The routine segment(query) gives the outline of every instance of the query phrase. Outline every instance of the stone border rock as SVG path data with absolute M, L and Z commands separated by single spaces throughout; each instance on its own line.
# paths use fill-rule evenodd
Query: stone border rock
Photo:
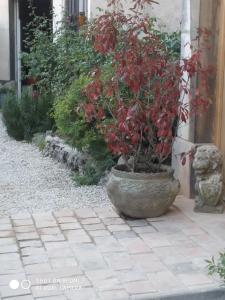
M 45 147 L 43 151 L 44 156 L 52 158 L 58 162 L 63 163 L 68 168 L 72 171 L 80 172 L 79 173 L 79 174 L 83 174 L 83 168 L 86 162 L 90 157 L 91 156 L 87 153 L 78 151 L 76 148 L 73 148 L 67 144 L 66 144 L 64 140 L 56 136 L 53 136 L 48 134 L 45 138 L 45 143 L 46 143 Z
M 36 133 L 32 139 L 32 143 L 36 145 L 45 157 L 49 157 L 58 162 L 62 164 L 67 168 L 73 172 L 77 173 L 81 176 L 85 175 L 84 168 L 88 160 L 92 160 L 92 167 L 97 168 L 94 161 L 92 156 L 86 151 L 79 151 L 78 149 L 74 148 L 69 145 L 62 139 L 52 133 L 52 131 L 48 131 L 45 133 Z M 105 186 L 109 178 L 110 170 L 105 170 L 105 171 L 97 185 L 100 186 Z

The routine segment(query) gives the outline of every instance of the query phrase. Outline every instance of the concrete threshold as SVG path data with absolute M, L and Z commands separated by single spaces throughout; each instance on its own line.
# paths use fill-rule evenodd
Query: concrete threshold
M 136 297 L 132 297 L 132 300 L 225 300 L 225 287 L 219 287 L 217 288 L 191 291 L 184 293 L 167 294 L 155 295 L 149 296 L 151 295 L 140 295 Z

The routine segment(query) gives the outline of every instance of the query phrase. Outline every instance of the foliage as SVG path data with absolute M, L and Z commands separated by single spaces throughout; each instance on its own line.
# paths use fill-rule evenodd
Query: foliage
M 171 59 L 180 59 L 181 38 L 181 34 L 179 31 L 171 32 L 173 33 L 162 31 L 157 29 L 157 19 L 153 18 L 152 19 L 152 30 L 156 36 L 157 34 L 165 46 Z
M 58 130 L 58 133 L 64 137 L 66 136 L 68 143 L 80 150 L 87 149 L 90 155 L 90 159 L 86 163 L 83 169 L 83 174 L 74 174 L 74 180 L 81 185 L 86 185 L 97 184 L 106 171 L 111 168 L 114 163 L 112 157 L 107 148 L 102 136 L 98 131 L 94 123 L 86 122 L 84 114 L 79 108 L 80 106 L 84 104 L 87 99 L 83 91 L 86 86 L 90 83 L 90 78 L 86 76 L 80 76 L 80 78 L 75 80 L 64 97 L 56 102 L 54 109 L 54 116 Z
M 56 50 L 55 46 L 53 42 L 54 35 L 52 31 L 52 21 L 44 16 L 37 16 L 35 12 L 35 8 L 30 5 L 29 7 L 30 11 L 30 22 L 26 25 L 25 30 L 27 34 L 25 40 L 23 41 L 26 49 L 21 55 L 23 72 L 23 78 L 34 85 L 38 86 L 39 92 L 44 93 L 47 89 L 47 93 L 52 90 L 52 79 L 54 75 L 54 71 L 56 60 Z
M 21 115 L 20 106 L 17 98 L 16 97 L 15 92 L 8 92 L 5 100 L 2 107 L 3 120 L 9 135 L 17 140 L 23 140 L 24 138 L 24 128 L 21 119 Z
M 20 101 L 21 118 L 24 128 L 24 138 L 29 141 L 35 133 L 40 132 L 44 132 L 47 130 L 51 129 L 53 125 L 53 121 L 50 115 L 52 107 L 53 101 L 51 94 L 43 94 L 43 95 L 33 92 L 33 93 L 28 89 L 24 89 Z
M 181 38 L 181 33 L 178 31 L 170 33 L 164 32 L 162 34 L 162 39 L 164 42 L 171 56 L 178 59 L 180 58 Z
M 102 55 L 96 52 L 93 47 L 93 42 L 88 36 L 86 26 L 83 26 L 78 32 L 75 26 L 71 22 L 69 17 L 65 15 L 62 21 L 57 24 L 57 29 L 52 32 L 52 21 L 44 16 L 37 16 L 34 8 L 30 5 L 31 15 L 31 22 L 28 23 L 26 27 L 27 36 L 24 42 L 26 46 L 26 51 L 22 53 L 22 63 L 24 72 L 24 79 L 33 79 L 40 92 L 42 93 L 46 91 L 53 93 L 56 98 L 63 95 L 65 91 L 80 74 L 86 75 L 94 66 L 101 64 L 104 59 Z
M 85 101 L 85 96 L 83 90 L 86 85 L 90 83 L 90 79 L 86 76 L 81 76 L 80 78 L 75 80 L 63 98 L 57 101 L 54 107 L 54 117 L 59 134 L 67 138 L 70 144 L 80 150 L 90 144 L 92 140 L 95 140 L 98 134 L 95 127 L 85 121 L 84 114 L 78 109 L 81 104 Z
M 0 82 L 0 93 L 4 94 L 11 93 L 15 93 L 15 87 L 13 83 L 12 82 L 8 82 L 10 83 L 2 84 Z
M 211 260 L 208 260 L 206 261 L 208 264 L 209 275 L 218 274 L 220 277 L 224 282 L 225 284 L 225 251 L 224 253 L 220 253 L 219 256 L 218 262 L 215 262 L 214 256 Z
M 3 116 L 5 125 L 10 136 L 11 136 L 18 140 L 31 140 L 33 134 L 39 132 L 43 132 L 47 130 L 52 128 L 53 121 L 50 116 L 50 112 L 52 105 L 52 99 L 51 95 L 41 95 L 33 93 L 29 89 L 24 89 L 20 99 L 16 98 L 15 93 L 9 93 L 3 105 Z
M 87 75 L 93 68 L 112 61 L 110 55 L 104 56 L 93 47 L 93 40 L 91 35 L 93 28 L 93 24 L 89 24 L 80 28 L 78 32 L 70 17 L 65 14 L 64 18 L 57 25 L 57 29 L 53 31 L 53 25 L 51 20 L 44 16 L 38 16 L 34 7 L 30 4 L 30 22 L 26 25 L 25 30 L 27 34 L 24 42 L 26 49 L 21 55 L 23 70 L 23 79 L 28 81 L 36 85 L 41 93 L 50 92 L 56 97 L 63 95 L 67 88 L 69 88 L 73 81 L 81 75 Z M 163 33 L 154 29 L 162 40 L 166 42 L 169 49 L 177 55 L 179 51 L 179 33 Z
M 103 79 L 101 67 L 95 70 L 92 82 L 86 87 L 85 91 L 89 101 L 84 106 L 86 120 L 91 123 L 96 122 L 98 127 L 104 135 L 107 144 L 111 152 L 118 155 L 123 155 L 127 161 L 130 156 L 134 156 L 134 166 L 133 170 L 137 170 L 141 157 L 145 157 L 147 166 L 151 166 L 151 163 L 157 163 L 159 170 L 161 165 L 170 156 L 174 139 L 179 125 L 188 121 L 190 114 L 203 112 L 209 106 L 209 92 L 208 85 L 209 75 L 213 69 L 209 66 L 203 66 L 201 60 L 203 48 L 192 49 L 192 56 L 188 59 L 183 59 L 182 64 L 175 55 L 171 55 L 171 51 L 166 40 L 155 30 L 153 20 L 146 17 L 142 13 L 144 4 L 152 4 L 153 0 L 134 0 L 134 7 L 130 16 L 125 15 L 119 0 L 112 0 L 110 5 L 117 4 L 116 9 L 111 12 L 107 12 L 96 20 L 93 32 L 95 49 L 104 56 L 112 58 L 111 68 L 113 73 L 107 80 Z M 190 82 L 198 74 L 201 86 L 193 96 L 190 90 Z M 190 108 L 183 100 L 187 95 L 191 102 Z M 208 32 L 203 30 L 200 32 L 207 37 Z M 182 94 L 183 99 L 179 100 Z
M 84 165 L 83 174 L 75 174 L 75 180 L 81 184 L 96 184 L 102 176 L 114 163 L 114 154 L 118 156 L 123 152 L 114 151 L 110 154 L 103 137 L 104 135 L 107 141 L 107 129 L 113 124 L 112 120 L 118 107 L 118 100 L 114 94 L 116 87 L 110 83 L 117 73 L 120 59 L 117 60 L 116 53 L 127 51 L 126 44 L 129 38 L 125 36 L 131 34 L 131 27 L 138 24 L 131 22 L 127 29 L 125 20 L 121 23 L 119 19 L 116 27 L 107 28 L 108 24 L 106 22 L 106 33 L 98 32 L 98 22 L 82 27 L 78 32 L 67 15 L 57 26 L 58 30 L 52 32 L 52 22 L 45 17 L 37 16 L 34 8 L 30 7 L 31 11 L 31 22 L 25 27 L 28 34 L 25 40 L 26 52 L 22 53 L 22 60 L 25 80 L 29 80 L 36 89 L 36 93 L 40 99 L 37 103 L 31 99 L 28 95 L 24 95 L 21 102 L 23 109 L 22 118 L 24 126 L 24 135 L 28 140 L 35 133 L 49 128 L 53 124 L 49 114 L 52 110 L 51 117 L 55 120 L 58 133 L 67 139 L 68 143 L 80 150 L 88 150 L 92 158 Z M 148 23 L 151 27 L 151 31 L 160 46 L 158 50 L 166 48 L 168 57 L 174 58 L 179 56 L 179 34 L 171 34 L 163 33 L 157 30 L 153 20 Z M 129 105 L 130 99 L 135 100 L 134 93 L 127 82 L 118 79 L 120 96 Z M 101 89 L 101 101 L 104 105 L 99 104 L 94 119 L 90 113 L 97 102 L 93 103 L 89 98 L 95 97 L 96 91 L 98 94 Z M 45 99 L 47 107 L 43 113 L 45 124 L 40 118 L 38 107 L 32 105 L 42 103 L 41 99 Z M 101 69 L 101 72 L 94 72 L 95 76 L 99 78 L 100 84 L 90 76 L 91 71 Z M 108 51 L 107 46 L 103 52 L 101 50 L 105 43 L 109 43 L 112 51 Z M 118 31 L 118 40 L 112 36 L 114 29 Z M 137 74 L 142 66 L 137 67 Z M 110 88 L 113 95 L 108 95 Z M 146 96 L 141 95 L 144 101 Z M 139 2 L 142 6 L 143 0 Z
M 98 184 L 101 178 L 106 174 L 107 170 L 110 170 L 111 168 L 115 163 L 112 156 L 109 152 L 103 140 L 102 139 L 100 140 L 92 143 L 90 148 L 89 149 L 91 155 L 91 159 L 88 160 L 84 166 L 82 175 L 77 173 L 74 176 L 74 180 L 80 185 L 89 185 Z
M 62 95 L 67 88 L 72 84 L 75 79 L 88 74 L 92 68 L 99 65 L 103 63 L 104 58 L 101 54 L 97 53 L 94 49 L 92 40 L 88 37 L 88 29 L 86 26 L 82 27 L 79 31 L 75 31 L 73 27 L 69 23 L 64 20 L 61 25 L 60 29 L 58 30 L 56 39 L 55 40 L 56 54 L 56 58 L 57 62 L 55 66 L 53 81 L 53 89 L 57 95 Z
M 94 185 L 98 184 L 99 180 L 100 180 L 98 176 L 96 173 L 95 166 L 93 165 L 93 161 L 90 161 L 89 159 L 85 165 L 83 170 L 84 174 L 82 175 L 79 174 L 79 172 L 77 172 L 73 175 L 73 179 L 77 184 L 81 186 L 86 185 Z
M 72 22 L 70 22 L 70 18 L 65 15 L 62 21 L 57 24 L 57 29 L 53 33 L 52 26 L 52 21 L 46 17 L 36 15 L 35 8 L 30 5 L 30 21 L 25 28 L 27 35 L 24 41 L 26 49 L 22 54 L 23 79 L 33 86 L 37 94 L 41 95 L 41 99 L 47 100 L 46 105 L 52 104 L 58 99 L 56 113 L 53 114 L 56 118 L 60 133 L 67 136 L 72 143 L 76 140 L 76 146 L 80 148 L 86 143 L 85 140 L 95 139 L 96 131 L 91 128 L 78 112 L 70 119 L 71 122 L 68 126 L 67 114 L 67 110 L 73 99 L 68 99 L 71 92 L 72 94 L 75 87 L 74 82 L 78 84 L 77 88 L 79 91 L 79 76 L 84 77 L 93 67 L 102 63 L 105 58 L 94 50 L 93 44 L 92 40 L 88 37 L 87 30 L 85 26 L 81 28 L 78 32 Z M 26 126 L 26 136 L 31 136 L 32 132 L 33 123 L 36 124 L 35 116 L 32 111 L 33 106 L 30 107 L 31 102 L 29 97 L 24 96 L 23 101 L 25 110 L 23 114 L 24 122 L 30 124 Z M 84 95 L 80 95 L 76 99 L 80 101 Z M 76 110 L 75 106 L 69 109 Z M 45 128 L 42 123 L 40 127 Z M 71 124 L 73 120 L 76 124 Z M 48 99 L 52 100 L 50 103 Z
M 44 151 L 45 147 L 46 147 L 46 143 L 45 139 L 46 135 L 43 133 L 38 133 L 34 134 L 34 135 L 32 139 L 32 143 L 33 143 L 38 147 L 40 151 Z

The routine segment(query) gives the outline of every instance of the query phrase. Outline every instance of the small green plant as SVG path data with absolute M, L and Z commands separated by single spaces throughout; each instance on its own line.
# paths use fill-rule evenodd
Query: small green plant
M 43 151 L 44 150 L 46 146 L 45 135 L 44 133 L 38 133 L 34 134 L 34 135 L 32 139 L 32 143 L 33 143 L 38 147 L 40 151 Z
M 76 183 L 81 186 L 86 185 L 94 185 L 98 184 L 98 183 L 100 179 L 98 175 L 99 174 L 96 174 L 95 166 L 93 165 L 93 161 L 89 160 L 85 165 L 83 170 L 83 174 L 81 176 L 78 171 L 74 174 L 73 178 Z
M 34 134 L 38 132 L 44 132 L 52 128 L 53 124 L 53 119 L 51 116 L 51 111 L 53 103 L 53 99 L 51 94 L 45 94 L 41 95 L 33 93 L 28 89 L 24 89 L 20 101 L 21 118 L 24 128 L 24 138 L 27 140 L 31 140 Z
M 214 257 L 213 256 L 211 260 L 207 260 L 208 266 L 209 275 L 218 274 L 220 277 L 224 282 L 225 284 L 225 252 L 223 253 L 219 253 L 219 257 L 217 262 L 216 262 Z
M 78 173 L 78 172 L 74 174 L 73 178 L 77 184 L 82 185 L 94 185 L 98 184 L 100 180 L 106 173 L 108 171 L 112 168 L 113 165 L 115 165 L 115 161 L 112 156 L 108 150 L 106 145 L 104 141 L 102 139 L 100 140 L 92 143 L 91 147 L 89 148 L 89 152 L 91 157 L 86 163 L 83 168 L 83 173 L 82 175 Z
M 5 100 L 2 107 L 3 121 L 6 127 L 7 131 L 9 135 L 17 140 L 23 140 L 24 138 L 24 129 L 23 124 L 21 119 L 21 115 L 20 104 L 15 94 L 15 92 L 8 92 Z
M 3 114 L 3 119 L 7 129 L 9 135 L 17 140 L 22 140 L 24 139 L 30 141 L 35 133 L 40 132 L 44 132 L 52 128 L 53 124 L 53 120 L 50 113 L 52 106 L 52 99 L 51 95 L 41 95 L 33 93 L 30 89 L 24 89 L 20 99 L 16 98 L 15 92 L 9 92 L 4 102 L 2 110 Z

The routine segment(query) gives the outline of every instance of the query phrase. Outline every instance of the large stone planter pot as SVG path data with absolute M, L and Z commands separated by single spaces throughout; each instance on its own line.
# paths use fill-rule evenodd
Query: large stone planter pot
M 172 169 L 166 166 L 162 167 L 163 172 L 157 173 L 133 173 L 119 170 L 117 165 L 116 167 L 112 169 L 107 186 L 107 193 L 112 203 L 119 212 L 127 216 L 134 218 L 147 218 L 158 217 L 166 213 L 174 201 L 180 189 L 179 181 L 174 179 Z

